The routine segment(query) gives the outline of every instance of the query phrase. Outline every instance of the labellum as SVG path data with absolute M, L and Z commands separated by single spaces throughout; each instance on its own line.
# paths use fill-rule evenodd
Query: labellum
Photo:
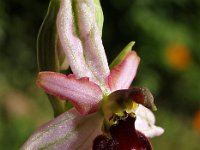
M 133 116 L 127 114 L 127 115 L 123 117 L 119 117 L 118 124 L 113 125 L 110 127 L 110 131 L 111 137 L 107 137 L 106 135 L 100 135 L 96 137 L 93 143 L 93 150 L 152 150 L 151 144 L 150 143 L 148 139 L 140 132 L 136 130 L 134 125 L 135 121 L 136 118 Z

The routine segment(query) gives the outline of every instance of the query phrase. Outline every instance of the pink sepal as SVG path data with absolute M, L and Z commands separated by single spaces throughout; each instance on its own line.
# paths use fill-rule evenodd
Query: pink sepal
M 64 100 L 69 100 L 80 113 L 84 115 L 87 114 L 94 112 L 98 110 L 99 103 L 102 98 L 102 92 L 99 86 L 92 82 L 88 80 L 90 79 L 86 77 L 78 79 L 75 78 L 75 75 L 71 74 L 67 76 L 63 74 L 54 72 L 44 71 L 46 72 L 41 72 L 38 74 L 37 85 L 43 89 L 49 94 L 56 96 Z
M 101 123 L 103 119 L 100 113 L 95 113 L 84 116 L 81 115 L 73 108 L 68 111 L 42 126 L 42 127 L 30 136 L 29 138 L 21 148 L 21 150 L 29 150 L 44 149 L 65 150 L 75 150 L 79 149 L 90 150 L 92 146 L 93 141 L 97 135 L 101 134 Z

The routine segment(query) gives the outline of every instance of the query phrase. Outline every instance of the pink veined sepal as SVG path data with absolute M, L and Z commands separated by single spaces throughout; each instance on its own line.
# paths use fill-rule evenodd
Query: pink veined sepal
M 99 106 L 99 103 L 102 98 L 102 92 L 99 86 L 92 82 L 88 80 L 90 79 L 86 77 L 78 79 L 75 78 L 75 75 L 71 74 L 67 76 L 63 74 L 52 72 L 46 71 L 44 72 L 40 72 L 38 75 L 37 81 L 37 85 L 47 92 L 47 93 L 58 97 L 64 100 L 69 100 L 80 113 L 84 115 L 87 114 L 92 113 L 98 110 Z
M 68 150 L 75 150 L 80 149 L 89 150 L 92 148 L 92 144 L 95 137 L 101 133 L 101 123 L 103 119 L 103 118 L 99 112 L 95 113 L 84 116 L 81 115 L 73 108 L 66 112 L 49 122 L 44 125 L 39 129 L 32 134 L 21 148 L 20 150 L 25 150 L 46 149 Z
M 62 48 L 66 55 L 69 62 L 70 67 L 73 73 L 78 77 L 89 77 L 91 81 L 92 81 L 100 85 L 101 84 L 105 87 L 105 80 L 109 73 L 109 69 L 104 49 L 101 38 L 101 33 L 98 26 L 95 15 L 95 4 L 93 0 L 87 1 L 80 0 L 76 2 L 73 2 L 69 0 L 61 0 L 60 9 L 57 18 L 57 26 L 58 34 L 61 44 Z

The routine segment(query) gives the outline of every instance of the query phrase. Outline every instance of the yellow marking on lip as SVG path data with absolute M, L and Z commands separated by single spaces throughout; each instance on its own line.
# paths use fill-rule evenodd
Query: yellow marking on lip
M 135 112 L 139 105 L 139 104 L 133 101 L 132 104 L 127 105 L 126 110 L 126 111 L 128 114 L 133 113 Z

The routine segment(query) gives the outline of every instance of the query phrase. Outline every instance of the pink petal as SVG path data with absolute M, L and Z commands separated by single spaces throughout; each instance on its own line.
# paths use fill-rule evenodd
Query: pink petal
M 99 29 L 96 18 L 95 2 L 92 0 L 86 1 L 82 0 L 77 3 L 77 9 L 79 13 L 77 14 L 78 18 L 78 23 L 80 34 L 80 39 L 82 40 L 84 56 L 86 62 L 88 66 L 92 72 L 95 78 L 96 78 L 102 82 L 105 83 L 106 78 L 109 74 L 110 72 L 105 52 L 101 38 L 101 32 Z
M 71 68 L 73 72 L 73 73 L 77 75 L 77 77 L 82 77 L 84 76 L 91 77 L 92 75 L 86 64 L 83 56 L 82 45 L 80 40 L 76 34 L 74 23 L 75 22 L 73 17 L 72 2 L 68 0 L 61 0 L 60 8 L 59 11 L 57 19 L 57 27 L 58 33 L 62 48 L 65 52 Z M 84 75 L 83 73 L 84 70 Z
M 136 74 L 137 70 L 140 60 L 141 59 L 137 56 L 136 52 L 132 51 L 130 52 L 129 52 L 123 61 L 112 69 L 110 75 L 108 77 L 108 84 L 111 90 L 111 91 L 115 91 L 121 89 L 125 89 L 129 88 L 130 85 Z
M 21 148 L 21 150 L 49 149 L 66 150 L 86 149 L 88 150 L 92 148 L 92 143 L 96 136 L 98 136 L 101 132 L 101 124 L 103 121 L 102 116 L 98 113 L 96 113 L 85 116 L 80 115 L 73 107 L 72 109 L 64 113 L 48 123 L 44 125 L 31 136 Z
M 38 76 L 37 83 L 37 84 L 49 94 L 60 97 L 62 99 L 66 99 L 73 103 L 73 104 L 78 111 L 82 114 L 86 114 L 91 113 L 97 111 L 99 103 L 102 98 L 102 94 L 101 90 L 98 85 L 90 81 L 88 80 L 90 79 L 83 77 L 85 78 L 76 79 L 74 75 L 71 75 L 73 74 L 67 76 L 63 74 L 59 73 L 51 72 L 45 71 L 47 72 L 40 72 Z

